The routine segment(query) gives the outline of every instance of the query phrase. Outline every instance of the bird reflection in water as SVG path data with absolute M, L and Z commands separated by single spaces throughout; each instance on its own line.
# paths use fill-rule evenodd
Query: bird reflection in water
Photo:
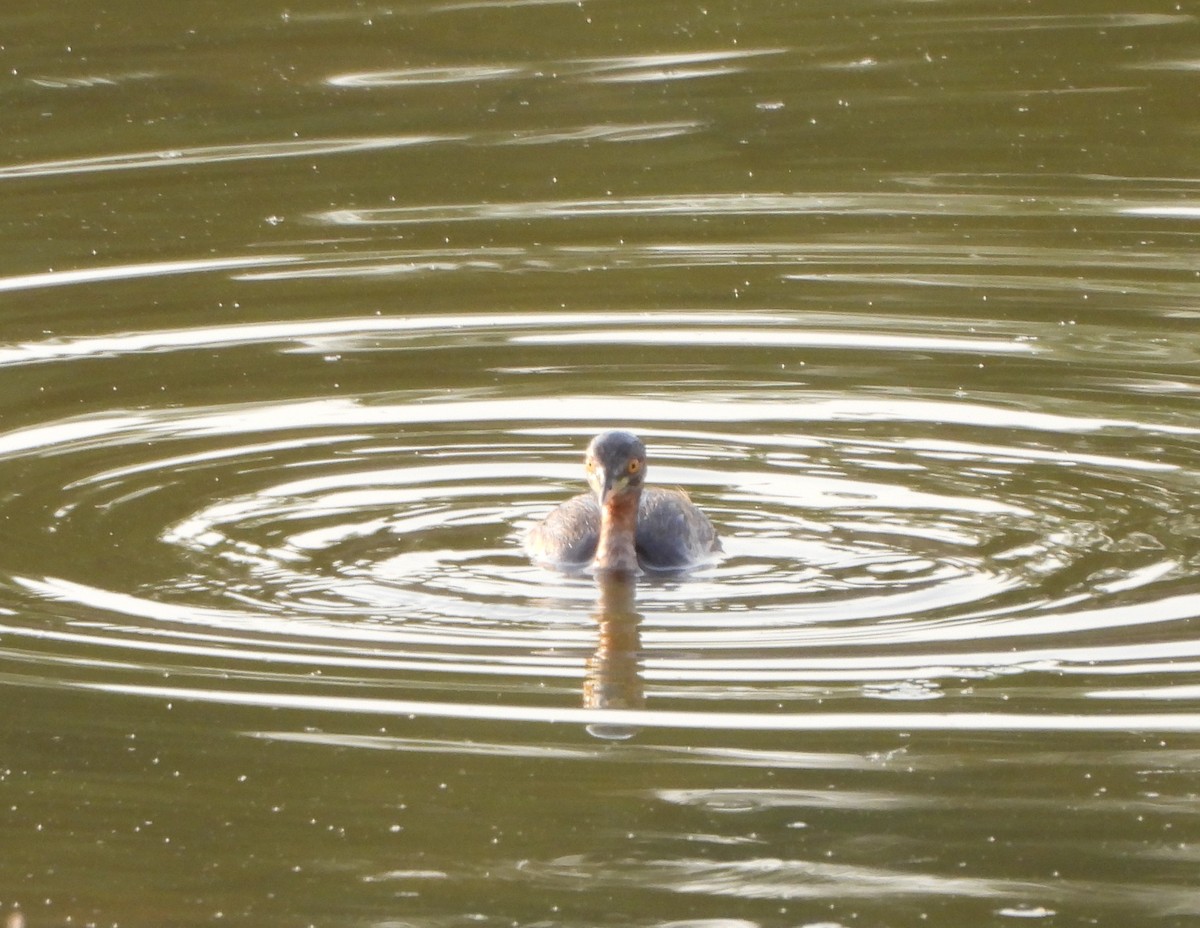
M 594 615 L 597 621 L 599 638 L 596 650 L 587 662 L 583 691 L 583 707 L 591 709 L 614 710 L 635 710 L 644 708 L 645 700 L 643 680 L 641 674 L 640 615 L 636 610 L 636 575 L 627 572 L 605 571 L 597 574 L 598 602 Z M 592 723 L 586 730 L 595 737 L 608 740 L 626 740 L 636 735 L 637 727 L 625 725 Z

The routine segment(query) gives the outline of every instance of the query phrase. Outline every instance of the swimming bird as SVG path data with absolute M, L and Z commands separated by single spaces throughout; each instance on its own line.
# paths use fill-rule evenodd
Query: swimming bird
M 592 440 L 584 457 L 588 482 L 593 492 L 577 495 L 559 506 L 529 532 L 524 546 L 533 559 L 567 569 L 585 568 L 638 573 L 645 571 L 677 571 L 701 563 L 721 550 L 719 539 L 708 517 L 681 490 L 645 486 L 646 452 L 643 442 L 634 434 L 620 430 L 603 432 Z

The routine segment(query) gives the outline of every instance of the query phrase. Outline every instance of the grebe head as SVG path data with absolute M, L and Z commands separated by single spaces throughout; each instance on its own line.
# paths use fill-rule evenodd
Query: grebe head
M 607 431 L 596 436 L 589 445 L 585 459 L 589 484 L 596 493 L 602 508 L 610 499 L 618 500 L 623 497 L 637 499 L 644 484 L 646 465 L 645 447 L 640 439 L 631 433 L 623 431 Z

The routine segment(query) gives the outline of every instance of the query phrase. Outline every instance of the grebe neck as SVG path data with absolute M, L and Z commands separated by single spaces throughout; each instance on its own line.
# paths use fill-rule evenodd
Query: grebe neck
M 640 494 L 625 493 L 608 499 L 600 508 L 600 531 L 596 554 L 592 567 L 599 569 L 635 573 L 639 572 L 636 550 L 637 522 Z

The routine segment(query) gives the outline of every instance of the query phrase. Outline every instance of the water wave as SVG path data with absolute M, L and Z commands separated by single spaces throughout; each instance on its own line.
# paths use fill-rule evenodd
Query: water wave
M 760 730 L 1196 731 L 1190 712 L 1089 712 L 1124 687 L 1177 704 L 1176 675 L 1200 667 L 1200 597 L 1192 590 L 1196 427 L 1174 416 L 1143 417 L 1135 401 L 1034 410 L 1021 397 L 797 393 L 788 385 L 714 389 L 699 381 L 669 397 L 441 395 L 422 392 L 123 410 L 40 421 L 0 433 L 0 475 L 22 491 L 2 501 L 2 516 L 55 543 L 14 548 L 4 564 L 3 603 L 13 613 L 0 632 L 4 652 L 40 679 L 156 698 L 299 706 L 330 711 L 583 723 L 609 738 L 619 725 Z M 999 328 L 910 318 L 908 335 L 828 323 L 810 330 L 786 314 L 725 315 L 694 312 L 591 317 L 579 313 L 356 318 L 221 326 L 25 342 L 0 351 L 0 366 L 129 361 L 258 345 L 340 359 L 421 344 L 426 351 L 495 353 L 497 370 L 513 350 L 539 352 L 538 368 L 568 370 L 597 345 L 670 346 L 677 355 L 752 343 L 817 353 L 853 350 L 901 364 L 932 354 L 1023 359 L 1047 367 L 1073 362 L 1078 345 L 1049 328 L 1019 339 Z M 687 487 L 725 536 L 725 558 L 681 581 L 642 584 L 629 602 L 608 601 L 589 578 L 561 577 L 527 563 L 518 545 L 523 530 L 582 483 L 580 448 L 616 407 L 651 447 L 651 480 Z M 114 584 L 72 552 L 113 550 L 139 566 L 137 583 Z M 899 703 L 930 705 L 925 712 L 900 711 Z

